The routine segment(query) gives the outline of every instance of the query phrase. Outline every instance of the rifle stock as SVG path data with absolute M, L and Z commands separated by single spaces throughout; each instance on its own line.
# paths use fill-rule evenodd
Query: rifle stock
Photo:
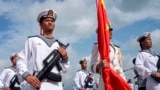
M 40 81 L 41 81 L 48 76 L 48 75 L 51 71 L 54 66 L 58 66 L 57 67 L 59 71 L 63 69 L 62 68 L 58 62 L 59 62 L 59 61 L 62 57 L 58 50 L 54 50 L 44 59 L 43 64 L 44 62 L 44 66 L 41 70 L 36 76 Z M 69 45 L 70 44 L 65 45 L 60 42 L 59 41 L 59 45 L 64 48 L 66 49 Z
M 14 75 L 10 81 L 10 86 L 8 87 L 12 90 L 17 82 L 19 85 L 20 83 L 18 80 L 18 76 L 16 75 Z

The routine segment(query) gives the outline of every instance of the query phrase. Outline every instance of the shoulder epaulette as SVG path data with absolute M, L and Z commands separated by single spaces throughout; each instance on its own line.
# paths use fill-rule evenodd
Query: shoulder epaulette
M 119 48 L 121 47 L 115 44 L 113 44 L 114 46 Z
M 77 72 L 81 71 L 82 70 L 77 70 Z
M 12 67 L 5 67 L 5 69 L 12 69 Z
M 7 69 L 11 67 L 6 67 L 3 69 Z
M 37 37 L 39 37 L 39 35 L 35 35 L 31 36 L 28 36 L 28 38 Z

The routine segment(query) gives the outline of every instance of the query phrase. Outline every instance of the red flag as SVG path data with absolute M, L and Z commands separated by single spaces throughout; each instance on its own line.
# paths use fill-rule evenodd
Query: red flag
M 102 59 L 103 60 L 107 60 L 110 64 L 109 52 L 110 54 L 109 42 L 110 44 L 109 33 L 109 22 L 108 17 L 106 13 L 105 5 L 104 4 L 104 0 L 97 0 L 97 10 L 98 26 L 98 32 L 97 36 L 98 40 L 98 47 L 100 55 Z M 108 66 L 104 68 L 102 72 L 102 76 L 104 84 L 105 90 L 131 90 L 131 88 L 127 83 L 120 75 L 110 68 L 110 66 Z

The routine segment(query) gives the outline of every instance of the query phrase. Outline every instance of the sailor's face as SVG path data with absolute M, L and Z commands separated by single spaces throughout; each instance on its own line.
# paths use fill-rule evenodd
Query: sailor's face
M 145 47 L 151 48 L 152 46 L 152 41 L 150 37 L 149 37 L 145 39 L 142 43 Z
M 81 65 L 82 69 L 86 69 L 87 67 L 87 62 L 85 60 Z
M 41 27 L 44 31 L 49 31 L 47 30 L 51 31 L 50 30 L 52 31 L 54 29 L 55 25 L 55 23 L 53 19 L 51 18 L 47 18 L 45 19 L 44 19 L 40 25 Z
M 17 60 L 17 56 L 13 57 L 12 64 L 13 62 L 13 66 L 16 66 Z
M 146 38 L 145 42 L 146 40 L 146 44 L 148 47 L 152 47 L 152 42 L 151 38 Z

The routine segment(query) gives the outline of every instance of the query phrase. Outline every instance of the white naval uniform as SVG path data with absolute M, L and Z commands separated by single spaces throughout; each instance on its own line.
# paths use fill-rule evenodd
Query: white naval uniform
M 110 64 L 111 68 L 117 72 L 121 72 L 122 68 L 123 67 L 120 67 L 118 59 L 118 55 L 117 54 L 118 52 L 117 47 L 116 47 L 112 44 L 110 42 L 110 55 L 109 53 L 110 57 Z M 94 71 L 92 72 L 96 73 L 96 68 L 98 63 L 99 64 L 101 60 L 100 55 L 98 49 L 98 44 L 94 44 L 93 48 L 92 49 L 91 64 L 91 68 L 92 66 L 91 71 Z M 102 75 L 100 75 L 98 87 L 98 90 L 105 90 L 104 87 L 103 78 L 102 80 Z M 125 81 L 124 73 L 123 72 L 118 74 L 121 76 L 122 76 L 122 77 Z
M 124 80 L 126 80 L 125 75 L 123 71 L 122 64 L 122 54 L 119 46 L 114 45 L 116 49 L 116 55 L 118 58 L 119 65 L 119 69 L 117 69 L 117 73 L 118 72 L 120 76 L 122 76 Z
M 10 85 L 10 81 L 16 73 L 17 69 L 16 69 L 13 67 L 9 67 L 5 69 L 4 69 L 0 75 L 0 89 L 3 89 L 5 87 L 9 87 Z M 21 87 L 17 84 L 15 84 L 16 87 Z
M 43 66 L 43 61 L 51 52 L 52 51 L 56 49 L 58 49 L 59 45 L 57 41 L 48 39 L 43 36 L 37 35 L 38 36 L 34 36 L 27 39 L 25 44 L 25 48 L 18 54 L 19 58 L 17 62 L 17 67 L 19 68 L 19 72 L 23 77 L 25 73 L 28 72 L 27 65 L 31 60 L 33 63 L 33 71 L 37 72 L 36 73 L 36 74 L 42 69 L 44 65 Z M 42 81 L 41 84 L 41 88 L 38 90 L 63 90 L 62 82 L 48 82 Z M 61 72 L 65 73 L 67 68 L 69 67 L 69 63 L 68 60 L 62 60 L 61 59 L 60 64 L 61 65 L 63 69 L 60 73 L 57 68 L 58 67 L 53 67 L 53 70 L 52 68 L 51 72 L 56 73 L 62 74 L 61 73 Z M 37 90 L 31 86 L 30 85 L 29 90 Z M 48 44 L 45 39 L 46 39 L 50 42 Z M 41 38 L 42 37 L 44 38 Z
M 147 90 L 160 90 L 160 83 L 158 83 L 150 76 L 152 72 L 156 72 L 157 70 L 156 64 L 157 64 L 158 59 L 157 55 L 153 52 L 148 50 L 142 50 L 144 51 L 140 51 L 137 55 L 136 59 L 135 68 L 137 70 L 138 74 L 143 76 L 147 78 L 146 89 Z
M 138 85 L 137 84 L 138 88 L 142 88 L 146 87 L 146 83 L 147 79 L 141 75 L 139 75 L 135 68 L 134 66 L 134 72 L 136 76 Z
M 89 71 L 85 70 L 79 70 L 76 74 L 76 75 L 73 81 L 73 90 L 81 90 L 79 89 L 84 88 L 85 84 L 85 80 L 88 75 L 89 75 Z M 93 90 L 88 88 L 87 88 L 86 90 Z

